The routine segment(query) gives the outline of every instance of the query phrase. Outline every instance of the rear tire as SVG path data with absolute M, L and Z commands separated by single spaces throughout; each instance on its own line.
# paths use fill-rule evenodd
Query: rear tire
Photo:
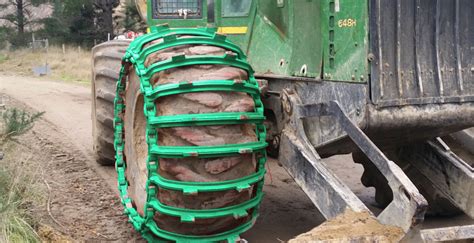
M 143 215 L 147 196 L 145 189 L 147 174 L 146 162 L 148 154 L 146 139 L 146 120 L 144 115 L 143 96 L 140 92 L 140 81 L 133 68 L 130 73 L 125 93 L 124 135 L 125 139 L 126 177 L 129 184 L 128 192 L 139 214 Z M 252 155 L 241 155 L 234 157 L 203 159 L 192 158 L 174 159 L 160 159 L 158 172 L 161 176 L 171 180 L 199 182 L 222 181 L 240 178 L 256 172 L 256 162 Z M 161 98 L 155 101 L 157 109 L 157 115 L 175 115 L 179 114 L 250 111 L 254 109 L 253 99 L 244 93 L 232 92 L 201 92 L 175 95 Z M 158 129 L 158 144 L 166 146 L 201 146 L 252 142 L 257 140 L 253 125 L 249 124 L 236 125 L 184 127 Z M 249 189 L 238 192 L 234 190 L 221 192 L 201 192 L 196 195 L 185 195 L 181 192 L 162 189 L 157 190 L 156 196 L 161 203 L 170 206 L 189 209 L 203 209 L 220 208 L 242 203 L 250 199 L 254 191 L 253 186 Z M 180 83 L 185 81 L 227 79 L 225 80 L 247 80 L 247 73 L 240 69 L 217 65 L 195 65 L 167 70 L 154 75 L 150 83 L 154 86 L 169 83 Z M 179 218 L 157 213 L 154 218 L 159 228 L 176 233 L 190 235 L 206 235 L 215 234 L 227 231 L 247 222 L 251 215 L 242 218 L 224 217 L 209 219 L 198 219 L 192 223 L 182 223 Z M 222 55 L 225 50 L 215 47 L 199 46 L 181 46 L 161 51 L 150 55 L 145 63 L 146 66 L 156 62 L 168 59 L 179 54 L 184 53 L 189 56 L 196 55 Z
M 92 124 L 93 146 L 96 162 L 102 165 L 113 165 L 115 162 L 115 153 L 113 144 L 114 138 L 113 118 L 114 116 L 114 103 L 116 82 L 118 79 L 121 66 L 121 59 L 130 42 L 125 40 L 113 40 L 95 46 L 92 51 L 93 56 L 92 65 L 92 81 L 91 85 L 92 103 Z

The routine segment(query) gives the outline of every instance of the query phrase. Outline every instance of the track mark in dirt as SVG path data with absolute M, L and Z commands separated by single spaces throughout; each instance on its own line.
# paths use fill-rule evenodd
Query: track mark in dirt
M 27 163 L 32 163 L 36 167 L 40 168 L 38 172 L 44 183 L 46 196 L 50 200 L 44 205 L 36 205 L 38 209 L 34 210 L 34 216 L 39 219 L 39 224 L 50 226 L 75 241 L 141 241 L 140 235 L 132 229 L 131 225 L 127 223 L 127 218 L 123 213 L 123 208 L 115 193 L 87 162 L 87 157 L 80 151 L 52 124 L 46 120 L 42 119 L 37 122 L 32 130 L 20 137 L 18 146 L 20 153 L 31 153 L 33 159 Z M 7 107 L 18 107 L 29 110 L 24 105 L 17 101 L 8 98 Z
M 45 157 L 43 163 L 44 179 L 50 184 L 51 190 L 51 198 L 50 209 L 53 216 L 64 228 L 61 227 L 57 228 L 76 240 L 119 240 L 136 239 L 140 236 L 135 233 L 127 222 L 127 217 L 123 215 L 123 209 L 114 192 L 111 191 L 106 183 L 96 174 L 94 170 L 88 167 L 83 155 L 73 147 L 66 144 L 61 144 L 58 135 L 42 131 L 47 130 L 46 124 L 40 122 L 32 133 L 31 137 L 35 142 L 31 144 L 32 149 L 40 153 Z M 53 156 L 53 154 L 60 154 L 63 156 Z

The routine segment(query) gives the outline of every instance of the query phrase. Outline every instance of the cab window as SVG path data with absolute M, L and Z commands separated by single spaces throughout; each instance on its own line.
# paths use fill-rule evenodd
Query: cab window
M 244 17 L 249 15 L 249 13 L 251 6 L 252 0 L 222 0 L 222 17 Z
M 153 14 L 155 18 L 182 18 L 183 15 L 186 15 L 187 18 L 196 18 L 201 17 L 202 4 L 202 0 L 160 0 L 156 1 L 153 1 Z

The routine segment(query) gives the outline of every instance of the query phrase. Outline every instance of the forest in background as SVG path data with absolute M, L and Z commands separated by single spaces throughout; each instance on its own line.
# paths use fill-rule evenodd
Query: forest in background
M 141 29 L 137 29 L 137 22 L 141 21 L 138 13 L 133 2 L 129 0 L 124 1 L 121 14 L 114 14 L 114 9 L 120 4 L 120 0 L 0 0 L 0 50 L 8 47 L 16 49 L 28 46 L 28 43 L 32 41 L 33 34 L 36 39 L 48 39 L 50 45 L 65 45 L 81 46 L 88 48 L 93 46 L 117 35 L 119 30 L 144 31 Z

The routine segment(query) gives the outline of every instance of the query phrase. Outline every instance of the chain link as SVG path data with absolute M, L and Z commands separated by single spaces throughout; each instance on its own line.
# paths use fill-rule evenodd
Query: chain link
M 266 158 L 265 146 L 266 131 L 263 122 L 263 105 L 261 101 L 257 82 L 243 52 L 223 36 L 219 35 L 208 29 L 170 29 L 163 27 L 154 28 L 154 32 L 137 38 L 131 43 L 122 60 L 122 65 L 116 87 L 116 94 L 114 102 L 114 145 L 116 152 L 116 169 L 118 177 L 118 187 L 125 212 L 133 226 L 146 240 L 156 242 L 165 241 L 188 242 L 215 242 L 222 241 L 235 242 L 240 234 L 252 227 L 258 215 L 258 208 L 263 196 L 262 192 Z M 128 182 L 125 174 L 126 166 L 126 159 L 124 155 L 124 134 L 125 90 L 131 68 L 134 68 L 140 79 L 140 90 L 144 97 L 144 114 L 147 122 L 146 129 L 146 141 L 148 145 L 147 167 L 148 175 L 146 186 L 147 198 L 143 217 L 133 206 L 132 200 L 128 195 Z M 169 180 L 161 177 L 158 173 L 159 158 L 170 156 L 180 158 L 195 156 L 202 158 L 240 155 L 244 153 L 253 153 L 257 159 L 257 171 L 252 175 L 230 181 L 208 182 L 189 182 Z M 223 91 L 244 92 L 253 98 L 255 105 L 254 112 L 227 114 L 220 113 L 198 114 L 193 118 L 189 114 L 166 117 L 156 116 L 156 98 L 164 96 L 191 92 L 214 91 Z M 167 147 L 158 145 L 158 127 L 211 125 L 216 124 L 216 120 L 220 124 L 236 124 L 249 123 L 254 124 L 258 142 L 253 143 L 218 146 L 201 146 Z M 194 210 L 163 205 L 156 197 L 157 187 L 180 191 L 186 194 L 193 194 L 201 192 L 236 190 L 240 191 L 251 187 L 254 184 L 256 188 L 251 199 L 241 204 L 217 210 L 202 209 Z M 247 71 L 249 79 L 245 81 L 213 80 L 193 83 L 161 85 L 157 87 L 153 87 L 150 82 L 151 77 L 156 73 L 167 69 L 191 65 L 210 65 L 208 64 L 225 65 L 241 68 Z M 251 220 L 229 231 L 214 235 L 201 236 L 177 234 L 160 229 L 153 220 L 156 212 L 182 218 L 181 222 L 193 222 L 197 218 L 213 218 L 227 216 L 242 217 L 252 211 Z M 192 57 L 180 56 L 156 63 L 146 68 L 144 63 L 148 55 L 164 49 L 181 45 L 201 45 L 199 44 L 211 45 L 223 48 L 233 52 L 220 56 L 206 56 Z M 164 40 L 159 43 L 144 47 L 147 43 L 160 39 Z M 180 38 L 184 34 L 193 38 Z

